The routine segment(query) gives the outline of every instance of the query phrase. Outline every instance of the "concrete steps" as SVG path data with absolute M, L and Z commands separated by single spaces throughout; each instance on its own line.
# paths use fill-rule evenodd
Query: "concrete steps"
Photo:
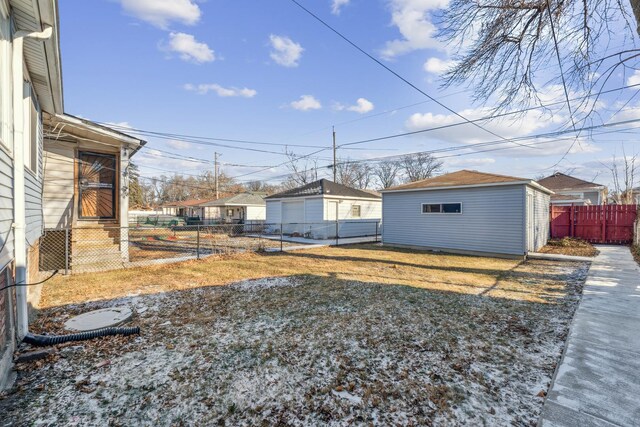
M 107 227 L 102 228 L 98 227 L 88 227 L 84 228 L 80 227 L 72 230 L 71 249 L 71 268 L 74 273 L 85 272 L 93 272 L 109 270 L 123 267 L 123 262 L 120 249 L 120 229 Z

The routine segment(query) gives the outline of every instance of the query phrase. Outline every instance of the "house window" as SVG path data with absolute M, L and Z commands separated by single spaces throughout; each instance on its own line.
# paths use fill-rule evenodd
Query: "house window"
M 361 216 L 361 205 L 352 205 L 351 212 L 353 218 L 360 218 Z
M 424 203 L 426 204 L 422 204 L 422 214 L 432 214 L 436 213 L 441 214 L 461 214 L 461 203 L 446 203 L 428 204 Z
M 234 209 L 227 209 L 227 216 L 229 217 L 233 217 L 234 213 Z

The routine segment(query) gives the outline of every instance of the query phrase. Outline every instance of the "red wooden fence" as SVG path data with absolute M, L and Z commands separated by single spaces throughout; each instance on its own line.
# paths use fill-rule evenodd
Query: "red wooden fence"
M 552 206 L 550 216 L 551 226 L 551 238 L 576 237 L 594 243 L 627 244 L 633 242 L 634 224 L 637 214 L 637 205 L 609 205 L 587 206 Z

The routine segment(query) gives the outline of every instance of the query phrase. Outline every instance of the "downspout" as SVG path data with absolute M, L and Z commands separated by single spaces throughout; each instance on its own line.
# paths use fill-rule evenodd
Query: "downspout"
M 25 185 L 24 146 L 26 142 L 24 128 L 24 83 L 23 54 L 24 38 L 31 38 L 37 40 L 47 40 L 53 33 L 52 27 L 48 26 L 41 32 L 17 31 L 13 37 L 13 52 L 12 59 L 13 81 L 13 111 L 14 119 L 13 134 L 14 148 L 13 152 L 14 172 L 14 242 L 15 264 L 15 284 L 22 284 L 27 282 L 26 267 L 27 262 L 26 243 L 26 206 Z M 17 333 L 20 340 L 28 333 L 28 316 L 27 289 L 23 286 L 16 286 L 16 299 L 17 317 L 16 321 Z

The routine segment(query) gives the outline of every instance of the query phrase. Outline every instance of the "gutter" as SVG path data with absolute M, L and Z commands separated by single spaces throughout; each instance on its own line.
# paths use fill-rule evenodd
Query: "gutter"
M 24 55 L 24 38 L 31 38 L 37 40 L 47 40 L 53 35 L 53 27 L 47 26 L 42 32 L 17 31 L 13 37 L 13 49 L 12 62 L 14 131 L 13 136 L 14 147 L 13 160 L 14 178 L 14 224 L 15 284 L 21 284 L 27 282 L 26 267 L 27 260 L 26 237 L 26 207 L 24 151 L 26 140 L 24 133 L 25 129 L 24 112 Z M 23 286 L 16 286 L 16 299 L 17 317 L 16 326 L 19 339 L 23 339 L 28 334 L 28 316 L 27 289 Z

